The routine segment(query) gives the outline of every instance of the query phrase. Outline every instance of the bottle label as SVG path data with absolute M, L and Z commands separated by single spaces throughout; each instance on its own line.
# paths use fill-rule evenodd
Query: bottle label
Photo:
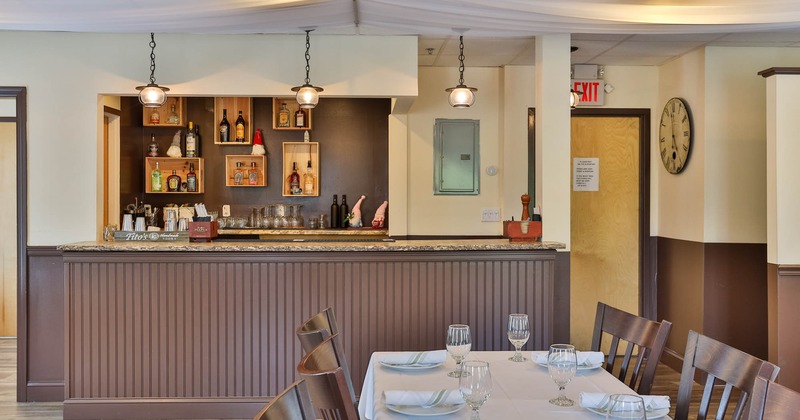
M 242 124 L 237 124 L 236 127 L 236 140 L 240 142 L 244 142 L 244 136 L 245 138 L 244 129 L 244 125 Z
M 160 174 L 154 174 L 152 175 L 151 184 L 151 188 L 153 192 L 161 192 L 162 189 L 161 184 L 161 179 Z
M 178 191 L 179 187 L 179 181 L 177 177 L 172 177 L 168 178 L 168 187 L 169 191 Z
M 196 176 L 192 176 L 190 175 L 188 176 L 187 177 L 187 190 L 190 192 L 196 192 L 197 190 L 197 183 Z
M 304 194 L 309 195 L 313 195 L 314 193 L 314 186 L 313 181 L 309 180 L 307 180 L 304 185 Z
M 195 157 L 196 153 L 196 143 L 195 138 L 192 134 L 192 136 L 187 136 L 186 139 L 186 156 L 189 157 Z
M 299 127 L 304 127 L 304 113 L 300 112 L 302 113 L 298 113 L 296 117 L 296 126 Z
M 223 142 L 227 142 L 228 140 L 228 127 L 223 125 L 224 126 L 220 126 L 220 141 Z
M 257 185 L 258 181 L 257 173 L 255 172 L 251 172 L 248 177 L 250 186 L 251 185 Z
M 234 175 L 234 184 L 237 185 L 242 185 L 243 183 L 243 174 L 241 171 L 237 171 Z

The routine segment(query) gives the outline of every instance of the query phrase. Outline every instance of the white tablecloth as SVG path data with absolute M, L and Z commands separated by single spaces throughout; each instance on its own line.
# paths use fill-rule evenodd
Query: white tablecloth
M 514 352 L 473 352 L 468 355 L 467 360 L 483 360 L 489 362 L 493 383 L 493 390 L 489 399 L 480 410 L 481 418 L 488 420 L 501 419 L 505 420 L 528 419 L 583 419 L 596 420 L 604 418 L 578 406 L 578 397 L 581 392 L 634 393 L 628 387 L 602 368 L 580 371 L 566 388 L 566 395 L 577 403 L 572 407 L 558 407 L 549 403 L 549 399 L 557 396 L 558 388 L 549 376 L 547 368 L 539 366 L 530 361 L 517 363 L 507 360 Z M 455 364 L 450 357 L 443 366 L 427 370 L 407 371 L 384 367 L 378 363 L 381 353 L 373 353 L 363 385 L 359 407 L 360 417 L 371 420 L 406 419 L 410 417 L 392 412 L 384 406 L 383 390 L 432 390 L 448 388 L 458 391 L 458 379 L 448 377 L 447 373 L 455 369 Z M 467 406 L 454 414 L 427 418 L 434 419 L 469 419 L 470 411 Z M 528 359 L 531 353 L 525 352 Z

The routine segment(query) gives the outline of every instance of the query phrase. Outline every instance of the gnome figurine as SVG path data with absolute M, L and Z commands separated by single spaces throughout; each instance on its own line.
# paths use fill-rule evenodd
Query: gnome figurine
M 360 208 L 362 202 L 366 197 L 365 195 L 361 195 L 359 199 L 354 206 L 351 213 L 349 217 L 349 226 L 353 228 L 358 228 L 362 227 L 361 211 Z
M 263 137 L 261 128 L 257 130 L 254 136 L 253 145 L 251 155 L 265 155 L 266 151 L 263 142 Z
M 372 227 L 376 229 L 384 227 L 385 216 L 388 203 L 388 201 L 384 201 L 379 207 L 376 212 L 374 218 L 372 222 Z
M 166 153 L 168 157 L 178 158 L 182 157 L 181 147 L 180 142 L 181 144 L 181 132 L 179 129 L 174 136 L 171 144 L 169 148 Z

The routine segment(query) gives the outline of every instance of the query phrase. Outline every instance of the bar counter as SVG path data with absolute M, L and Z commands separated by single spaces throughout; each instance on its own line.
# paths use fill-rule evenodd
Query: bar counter
M 217 241 L 206 243 L 135 242 L 81 242 L 61 246 L 65 277 L 65 387 L 64 418 L 251 418 L 269 398 L 293 382 L 302 352 L 294 333 L 296 326 L 326 307 L 333 306 L 339 322 L 355 388 L 360 390 L 371 352 L 443 349 L 446 327 L 453 322 L 471 325 L 474 350 L 511 350 L 505 331 L 507 314 L 519 311 L 531 315 L 531 338 L 525 349 L 544 349 L 550 343 L 569 338 L 569 268 L 557 251 L 564 243 L 511 243 L 506 239 L 433 240 L 401 240 L 283 242 L 256 240 Z

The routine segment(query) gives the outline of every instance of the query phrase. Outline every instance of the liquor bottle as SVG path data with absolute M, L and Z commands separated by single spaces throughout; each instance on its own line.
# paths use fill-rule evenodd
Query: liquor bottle
M 305 127 L 305 113 L 302 108 L 299 108 L 295 114 L 295 127 L 300 128 Z
M 346 201 L 346 195 L 342 194 L 342 201 L 339 207 L 340 227 L 343 228 L 348 228 L 348 221 L 346 220 L 349 216 L 350 209 Z
M 251 167 L 248 171 L 248 184 L 251 185 L 258 185 L 258 172 L 256 168 L 256 162 L 254 161 L 252 162 L 251 163 Z
M 201 137 L 199 131 L 199 124 L 194 125 L 195 148 L 195 157 L 200 157 L 201 155 L 201 143 L 202 145 Z
M 333 196 L 333 202 L 331 205 L 330 216 L 330 220 L 331 228 L 336 228 L 341 227 L 341 220 L 339 216 L 339 206 L 337 202 L 337 196 L 335 193 Z
M 150 123 L 153 124 L 159 124 L 160 122 L 160 115 L 157 108 L 156 107 L 150 115 Z
M 186 135 L 186 157 L 197 157 L 197 138 L 194 129 L 193 121 L 188 123 L 188 129 Z
M 281 108 L 279 112 L 278 126 L 281 127 L 290 127 L 290 116 L 289 111 L 287 108 L 286 103 L 282 103 Z
M 189 172 L 186 174 L 187 192 L 197 192 L 198 187 L 197 184 L 197 176 L 195 170 L 194 163 L 189 163 Z
M 240 162 L 236 162 L 236 168 L 234 172 L 233 179 L 234 177 L 234 185 L 243 185 L 244 183 L 244 177 L 243 162 L 238 161 Z
M 300 177 L 297 171 L 297 167 L 296 162 L 293 162 L 293 167 L 292 172 L 289 177 L 290 194 L 295 195 L 299 195 L 303 192 L 300 187 Z
M 235 141 L 242 143 L 246 141 L 245 136 L 245 121 L 242 114 L 241 109 L 238 114 L 238 117 L 235 123 Z
M 315 190 L 316 178 L 313 172 L 311 164 L 311 160 L 308 160 L 306 172 L 303 177 L 303 195 L 315 195 Z
M 162 192 L 162 174 L 159 166 L 159 162 L 156 162 L 156 167 L 151 173 L 151 188 L 152 192 Z
M 167 179 L 167 190 L 170 192 L 178 192 L 180 188 L 181 180 L 180 176 L 176 174 L 176 170 L 173 169 L 171 175 Z
M 227 110 L 223 108 L 223 117 L 219 125 L 219 142 L 230 142 L 230 125 L 227 119 Z
M 170 113 L 168 117 L 167 123 L 170 124 L 178 125 L 180 122 L 180 120 L 176 112 L 176 105 L 173 103 L 171 107 Z
M 159 147 L 155 140 L 155 136 L 152 132 L 151 135 L 151 143 L 149 144 L 148 155 L 148 156 L 153 157 L 157 157 L 159 153 Z

